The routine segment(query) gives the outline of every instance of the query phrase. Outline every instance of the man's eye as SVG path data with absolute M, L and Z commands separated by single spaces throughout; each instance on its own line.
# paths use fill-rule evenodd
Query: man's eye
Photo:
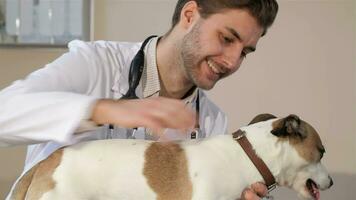
M 223 38 L 224 42 L 229 44 L 234 42 L 233 39 L 225 36 Z
M 246 52 L 242 51 L 241 53 L 241 57 L 246 58 L 247 54 Z

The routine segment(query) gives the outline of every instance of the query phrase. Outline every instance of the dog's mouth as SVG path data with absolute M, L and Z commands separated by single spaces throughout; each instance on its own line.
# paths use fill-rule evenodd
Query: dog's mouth
M 310 195 L 315 199 L 313 200 L 319 200 L 320 198 L 320 194 L 319 189 L 317 185 L 312 179 L 308 179 L 306 182 L 306 186 L 308 190 Z

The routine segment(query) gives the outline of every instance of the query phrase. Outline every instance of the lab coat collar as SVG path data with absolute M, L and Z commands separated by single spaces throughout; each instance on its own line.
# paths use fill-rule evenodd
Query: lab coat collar
M 158 73 L 157 58 L 157 53 L 156 55 L 157 47 L 158 37 L 154 37 L 148 44 L 145 50 L 145 65 L 141 81 L 142 85 L 143 97 L 146 98 L 154 95 L 159 93 L 160 89 L 160 82 Z
M 141 98 L 146 98 L 151 96 L 158 95 L 160 89 L 160 85 L 157 65 L 156 58 L 156 49 L 158 38 L 156 37 L 149 41 L 144 50 L 145 54 L 145 64 L 140 82 L 136 90 L 136 95 Z M 126 52 L 132 56 L 127 56 L 127 60 L 125 60 L 126 65 L 119 69 L 119 73 L 115 77 L 114 84 L 111 90 L 119 92 L 121 96 L 125 94 L 129 90 L 128 75 L 130 70 L 130 66 L 133 58 L 134 58 L 142 43 L 138 43 L 135 45 Z M 120 96 L 114 96 L 114 97 L 120 98 Z

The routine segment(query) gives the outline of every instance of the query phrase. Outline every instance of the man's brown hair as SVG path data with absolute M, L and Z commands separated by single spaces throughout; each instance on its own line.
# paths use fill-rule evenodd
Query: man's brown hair
M 180 16 L 182 9 L 187 2 L 191 1 L 195 1 L 199 8 L 199 12 L 202 18 L 208 18 L 210 15 L 221 12 L 227 9 L 243 9 L 248 10 L 251 15 L 256 19 L 258 23 L 264 30 L 263 35 L 267 32 L 267 30 L 273 23 L 278 11 L 278 5 L 276 0 L 178 0 L 175 9 L 174 14 L 172 18 L 172 25 L 171 29 L 173 29 L 180 19 Z

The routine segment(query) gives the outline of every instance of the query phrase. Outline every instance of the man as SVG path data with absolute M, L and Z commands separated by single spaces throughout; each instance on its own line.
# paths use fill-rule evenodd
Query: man
M 217 81 L 234 73 L 240 66 L 247 54 L 255 51 L 258 40 L 262 37 L 273 22 L 277 13 L 278 5 L 274 0 L 178 0 L 172 22 L 172 29 L 162 37 L 151 39 L 145 48 L 145 66 L 139 86 L 136 92 L 140 99 L 128 100 L 119 100 L 129 89 L 129 72 L 132 59 L 140 48 L 140 44 L 109 42 L 96 42 L 90 43 L 74 41 L 69 44 L 69 52 L 43 68 L 31 74 L 24 80 L 17 82 L 0 92 L 0 145 L 31 144 L 28 148 L 25 171 L 60 147 L 85 140 L 120 138 L 158 139 L 165 136 L 166 128 L 179 130 L 185 133 L 192 129 L 196 123 L 200 125 L 200 137 L 226 133 L 227 121 L 225 116 L 204 94 L 200 89 L 208 90 L 214 87 Z M 256 199 L 267 194 L 266 187 L 256 182 L 242 194 L 242 199 Z M 199 107 L 198 119 L 195 123 L 196 117 L 194 111 Z

